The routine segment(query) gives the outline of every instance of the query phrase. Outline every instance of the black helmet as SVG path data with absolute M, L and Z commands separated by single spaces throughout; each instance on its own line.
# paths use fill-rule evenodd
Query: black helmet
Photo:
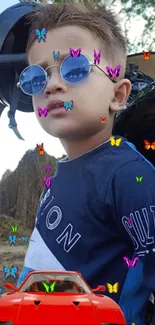
M 129 103 L 137 93 L 154 81 L 155 75 L 153 66 L 154 66 L 155 57 L 155 53 L 151 53 L 151 60 L 146 62 L 145 60 L 144 62 L 144 57 L 143 53 L 140 53 L 132 55 L 128 55 L 127 60 L 127 65 L 125 77 L 131 81 L 132 87 L 131 93 L 128 99 Z
M 145 62 L 146 65 L 140 67 L 150 76 L 143 73 L 139 68 L 134 70 L 134 64 L 132 73 L 128 73 L 128 77 L 132 84 L 133 89 L 135 81 L 137 85 L 142 82 L 142 89 L 136 89 L 136 88 L 132 91 L 129 99 L 123 110 L 118 114 L 115 120 L 113 130 L 113 135 L 118 135 L 126 137 L 128 141 L 134 143 L 139 152 L 143 155 L 155 165 L 155 158 L 153 150 L 146 150 L 144 145 L 144 141 L 147 140 L 151 143 L 155 141 L 155 116 L 154 112 L 155 108 L 155 73 L 152 66 L 152 70 L 149 70 L 150 66 L 149 62 Z M 154 65 L 155 61 L 155 53 L 151 53 L 152 57 L 152 61 L 151 65 Z M 136 78 L 133 80 L 133 76 Z
M 0 115 L 6 106 L 10 105 L 10 111 L 8 112 L 8 116 L 10 120 L 9 127 L 13 129 L 18 138 L 23 140 L 17 129 L 17 125 L 15 119 L 15 114 L 16 110 L 27 112 L 33 112 L 32 100 L 30 96 L 23 94 L 20 89 L 16 87 L 20 73 L 27 65 L 26 55 L 25 53 L 29 30 L 30 25 L 26 24 L 25 26 L 25 21 L 26 15 L 30 12 L 41 8 L 42 4 L 33 1 L 31 2 L 25 2 L 19 3 L 10 7 L 4 11 L 0 15 Z

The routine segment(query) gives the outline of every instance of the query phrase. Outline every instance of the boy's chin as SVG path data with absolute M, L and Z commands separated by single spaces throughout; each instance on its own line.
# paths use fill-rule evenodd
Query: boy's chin
M 66 129 L 64 130 L 61 129 L 57 130 L 50 130 L 44 129 L 44 131 L 53 137 L 61 139 L 66 138 L 71 138 L 72 136 L 72 132 Z

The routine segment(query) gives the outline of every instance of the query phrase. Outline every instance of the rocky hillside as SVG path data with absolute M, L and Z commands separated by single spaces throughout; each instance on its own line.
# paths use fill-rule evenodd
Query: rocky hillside
M 51 157 L 46 153 L 42 156 L 40 156 L 37 149 L 27 151 L 26 153 L 19 163 L 18 166 L 14 172 L 8 170 L 4 173 L 0 183 L 0 259 L 1 263 L 0 268 L 0 288 L 4 294 L 7 291 L 4 284 L 9 283 L 16 285 L 18 277 L 23 268 L 24 260 L 32 230 L 34 226 L 35 216 L 39 198 L 44 187 L 44 183 L 41 177 L 48 177 L 54 174 L 57 160 L 55 157 Z M 11 269 L 13 265 L 18 267 L 19 269 L 15 280 L 11 275 L 6 279 L 3 268 L 6 267 Z M 10 245 L 8 235 L 16 235 L 16 245 Z M 45 166 L 51 166 L 51 173 L 46 173 Z M 12 231 L 12 227 L 17 226 L 17 230 L 15 233 Z M 27 242 L 21 240 L 24 238 L 28 238 Z
M 48 177 L 54 173 L 56 166 L 57 158 L 49 156 L 46 152 L 42 157 L 38 152 L 37 147 L 34 151 L 30 150 L 26 152 L 24 156 L 19 163 L 18 166 L 14 172 L 7 170 L 4 174 L 0 182 L 0 215 L 6 215 L 22 222 L 27 227 L 32 229 L 34 225 L 36 209 L 37 209 L 38 201 L 44 186 L 44 181 L 43 183 L 42 177 Z M 51 173 L 46 173 L 45 166 L 51 166 Z

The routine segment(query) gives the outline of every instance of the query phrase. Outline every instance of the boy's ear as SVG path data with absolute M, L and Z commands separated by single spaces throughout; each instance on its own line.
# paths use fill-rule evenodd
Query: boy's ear
M 116 112 L 120 111 L 120 110 L 126 103 L 129 95 L 131 91 L 131 82 L 127 79 L 123 79 L 116 83 L 114 87 L 114 98 L 112 100 L 110 104 L 110 108 L 111 112 Z

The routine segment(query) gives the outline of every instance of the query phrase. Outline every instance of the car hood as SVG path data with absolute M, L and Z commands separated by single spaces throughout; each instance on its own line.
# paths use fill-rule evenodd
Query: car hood
M 0 302 L 0 321 L 4 320 L 12 321 L 14 325 L 25 325 L 23 324 L 32 325 L 41 325 L 45 324 L 66 325 L 95 325 L 103 323 L 111 322 L 112 324 L 112 319 L 115 319 L 115 323 L 125 324 L 124 319 L 122 315 L 118 305 L 109 298 L 104 296 L 105 297 L 98 297 L 94 294 L 90 295 L 75 295 L 69 294 L 63 295 L 47 294 L 13 293 L 15 294 L 7 295 L 3 296 Z

